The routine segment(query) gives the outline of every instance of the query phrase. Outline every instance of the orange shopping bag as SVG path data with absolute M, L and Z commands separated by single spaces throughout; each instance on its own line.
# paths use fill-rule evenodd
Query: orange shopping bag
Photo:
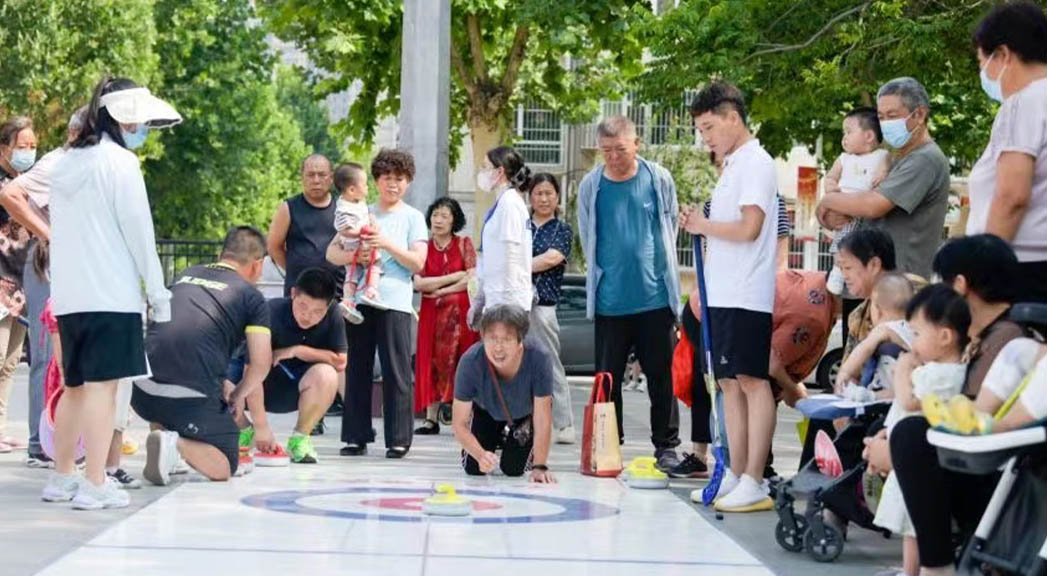
M 673 352 L 671 371 L 674 396 L 689 407 L 693 404 L 692 392 L 694 373 L 694 348 L 685 331 L 681 330 L 680 338 Z
M 604 477 L 615 477 L 622 471 L 623 463 L 618 431 L 615 406 L 610 399 L 612 383 L 612 376 L 605 372 L 596 374 L 589 401 L 584 410 L 584 416 L 581 455 L 581 473 L 585 475 Z

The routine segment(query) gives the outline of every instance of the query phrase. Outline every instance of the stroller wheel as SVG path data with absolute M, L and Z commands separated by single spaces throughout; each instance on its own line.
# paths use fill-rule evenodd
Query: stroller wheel
M 804 536 L 808 530 L 808 524 L 805 517 L 798 515 L 794 515 L 794 521 L 796 525 L 796 531 L 791 531 L 781 519 L 777 524 L 775 531 L 775 537 L 777 542 L 784 550 L 795 553 L 803 551 L 804 547 Z
M 450 426 L 452 423 L 452 409 L 451 404 L 445 403 L 440 405 L 438 412 L 438 423 L 445 426 Z
M 809 555 L 818 562 L 826 563 L 835 561 L 841 554 L 843 550 L 844 543 L 842 535 L 838 529 L 828 524 L 824 524 L 824 538 L 817 538 L 814 534 L 813 529 L 808 529 L 804 536 L 804 546 Z

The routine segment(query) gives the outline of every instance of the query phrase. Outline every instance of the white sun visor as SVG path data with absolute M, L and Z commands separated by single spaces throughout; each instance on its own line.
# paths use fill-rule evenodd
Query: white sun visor
M 100 97 L 100 106 L 106 108 L 114 120 L 123 124 L 146 124 L 153 128 L 161 128 L 173 126 L 181 122 L 183 117 L 168 103 L 152 95 L 147 88 L 140 87 L 108 93 Z

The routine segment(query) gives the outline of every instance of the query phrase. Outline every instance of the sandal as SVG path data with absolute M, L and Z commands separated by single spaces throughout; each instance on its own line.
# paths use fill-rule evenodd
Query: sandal
M 423 424 L 414 430 L 414 434 L 423 435 L 438 435 L 440 432 L 440 425 L 436 422 L 427 418 L 423 423 Z

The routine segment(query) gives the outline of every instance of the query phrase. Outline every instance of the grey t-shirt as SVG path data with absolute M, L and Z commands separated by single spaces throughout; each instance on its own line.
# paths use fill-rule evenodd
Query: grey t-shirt
M 871 223 L 885 229 L 893 241 L 898 270 L 931 278 L 931 264 L 942 240 L 943 229 L 945 225 L 945 212 L 949 207 L 949 161 L 935 142 L 931 141 L 911 152 L 903 158 L 894 160 L 890 171 L 877 190 L 895 205 L 886 216 Z
M 533 413 L 533 398 L 550 396 L 553 377 L 551 356 L 545 347 L 538 341 L 529 337 L 524 340 L 524 356 L 517 374 L 511 380 L 498 382 L 513 421 Z M 455 381 L 454 398 L 461 401 L 474 402 L 491 416 L 495 421 L 505 421 L 506 417 L 500 403 L 492 381 L 487 359 L 484 350 L 483 342 L 477 342 L 461 358 L 458 365 Z
M 895 245 L 897 266 L 899 271 L 918 275 L 924 278 L 930 278 L 933 258 L 942 240 L 950 186 L 949 162 L 937 144 L 932 141 L 913 151 L 901 159 L 895 160 L 885 179 L 877 190 L 895 205 L 883 218 L 870 223 L 881 227 L 890 235 Z

